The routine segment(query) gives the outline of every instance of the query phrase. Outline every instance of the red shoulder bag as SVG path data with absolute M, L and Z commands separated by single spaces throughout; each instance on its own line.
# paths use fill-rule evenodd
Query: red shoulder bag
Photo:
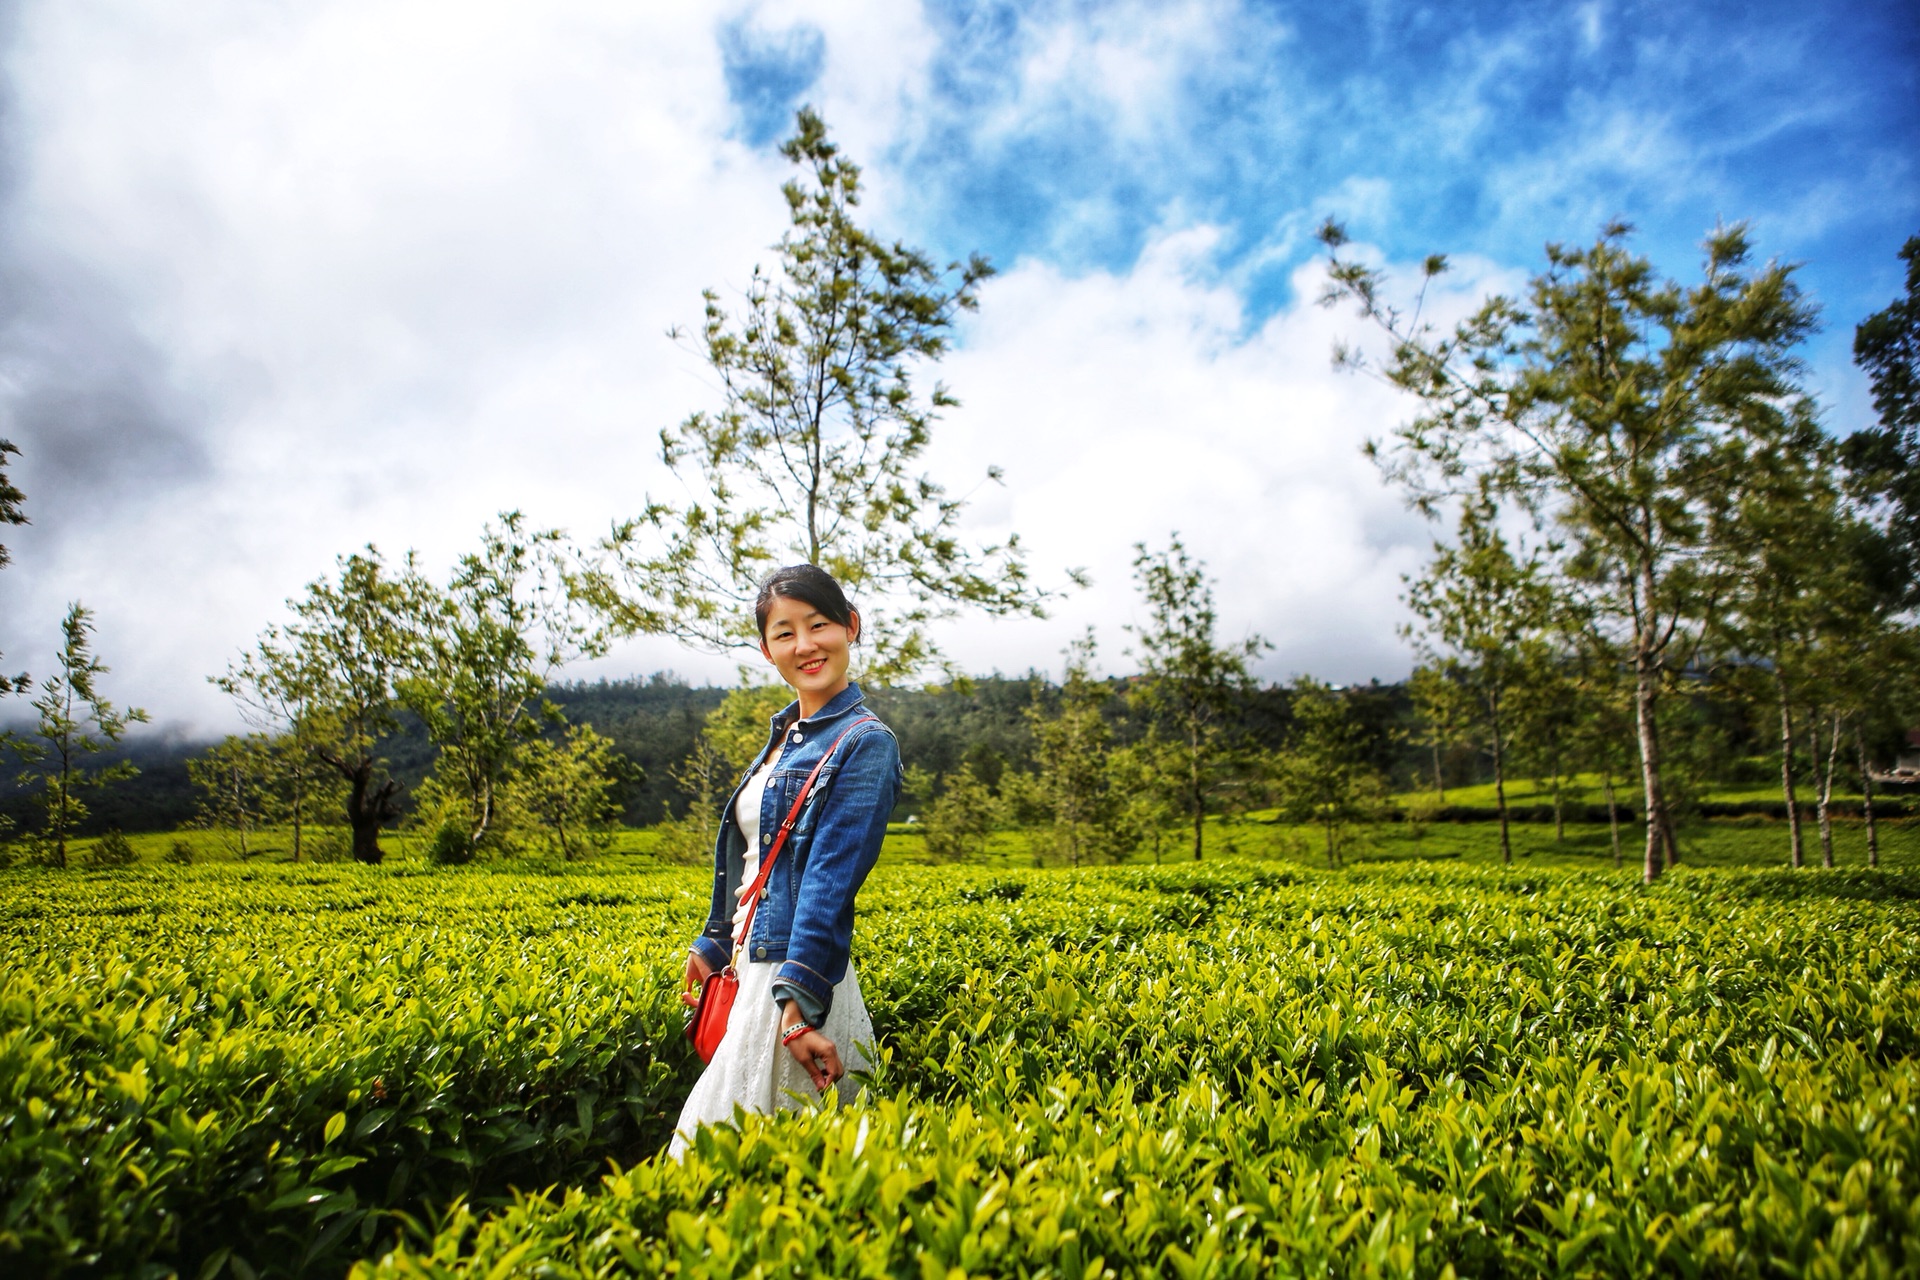
M 878 718 L 867 715 L 851 724 L 830 746 L 808 776 L 762 861 L 759 872 L 749 891 L 747 915 L 737 933 L 732 959 L 723 970 L 708 975 L 702 982 L 698 1002 L 685 1025 L 685 1032 L 704 1064 L 712 1061 L 725 1034 L 739 984 L 736 968 L 740 951 L 750 933 L 754 913 L 777 857 L 783 848 L 823 767 L 855 727 Z

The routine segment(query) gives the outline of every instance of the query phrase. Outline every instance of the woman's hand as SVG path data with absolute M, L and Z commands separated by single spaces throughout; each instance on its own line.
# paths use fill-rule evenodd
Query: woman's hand
M 846 1074 L 834 1042 L 816 1027 L 785 1042 L 788 1050 L 807 1072 L 817 1090 L 823 1092 Z M 804 1021 L 796 1004 L 789 1002 L 785 1007 L 782 1022 L 782 1037 L 796 1025 Z
M 710 965 L 696 953 L 689 952 L 685 973 L 685 984 L 680 998 L 685 1007 L 694 1008 L 698 1006 L 700 990 L 706 979 L 713 971 Z

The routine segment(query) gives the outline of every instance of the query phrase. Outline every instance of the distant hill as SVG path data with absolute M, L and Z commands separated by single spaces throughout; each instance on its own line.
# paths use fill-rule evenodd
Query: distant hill
M 668 672 L 645 677 L 555 684 L 546 694 L 569 723 L 589 725 L 613 739 L 617 749 L 644 772 L 621 796 L 626 822 L 644 826 L 683 812 L 687 801 L 673 787 L 669 771 L 689 754 L 705 718 L 728 694 L 724 687 L 690 685 Z M 1032 739 L 1025 712 L 1036 698 L 1051 708 L 1059 690 L 1031 672 L 1025 676 L 975 677 L 964 692 L 938 688 L 873 690 L 869 702 L 898 735 L 904 762 L 938 777 L 969 763 L 992 785 L 1005 768 L 1026 769 L 1032 766 Z M 118 750 L 93 758 L 96 764 L 125 758 L 141 771 L 135 778 L 85 797 L 93 813 L 82 834 L 116 826 L 128 832 L 171 830 L 194 817 L 198 801 L 185 764 L 214 743 L 135 734 Z M 1407 746 L 1397 729 L 1412 713 L 1403 686 L 1374 684 L 1349 690 L 1382 767 L 1399 777 L 1425 767 L 1425 755 Z M 431 767 L 433 751 L 418 723 L 406 717 L 400 731 L 383 744 L 383 753 L 409 797 Z M 1241 723 L 1257 743 L 1277 747 L 1290 720 L 1285 690 L 1268 688 L 1252 692 L 1240 709 Z M 35 805 L 9 773 L 0 783 L 0 811 L 28 828 L 39 824 Z M 1106 703 L 1117 742 L 1131 741 L 1145 729 L 1122 696 Z
M 690 686 L 664 673 L 650 678 L 556 684 L 547 694 L 569 722 L 587 724 L 613 738 L 619 750 L 644 769 L 644 778 L 628 786 L 622 798 L 627 821 L 637 824 L 657 822 L 669 803 L 685 808 L 668 779 L 670 767 L 688 753 L 705 715 L 727 695 L 724 688 Z M 126 759 L 140 771 L 135 777 L 84 797 L 92 815 L 81 831 L 90 835 L 114 826 L 129 832 L 172 830 L 193 818 L 199 801 L 187 771 L 187 761 L 207 750 L 215 741 L 143 735 L 135 732 L 119 747 L 91 758 L 90 767 Z M 432 766 L 433 751 L 417 721 L 404 716 L 401 731 L 382 744 L 382 752 L 410 795 Z M 40 818 L 33 800 L 9 771 L 0 782 L 0 811 L 25 827 L 37 826 Z

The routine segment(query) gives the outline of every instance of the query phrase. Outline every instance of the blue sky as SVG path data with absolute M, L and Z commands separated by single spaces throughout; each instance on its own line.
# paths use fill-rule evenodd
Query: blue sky
M 879 160 L 906 191 L 914 230 L 952 255 L 980 249 L 1002 264 L 1033 256 L 1073 270 L 1124 270 L 1168 221 L 1204 220 L 1226 229 L 1214 267 L 1247 295 L 1250 324 L 1291 301 L 1290 270 L 1315 249 L 1306 233 L 1328 212 L 1397 259 L 1438 251 L 1533 267 L 1546 241 L 1590 239 L 1606 217 L 1635 223 L 1638 248 L 1676 276 L 1694 269 L 1702 236 L 1719 221 L 1748 220 L 1760 253 L 1803 263 L 1803 286 L 1825 306 L 1828 331 L 1816 354 L 1844 431 L 1865 408 L 1843 367 L 1853 322 L 1890 299 L 1899 282 L 1895 250 L 1920 227 L 1920 24 L 1905 4 L 1330 3 L 1169 7 L 1180 19 L 1130 65 L 1149 81 L 1130 119 L 1127 85 L 1100 85 L 1100 47 L 1128 49 L 1144 9 L 1086 4 L 931 4 L 926 12 L 939 42 L 916 122 Z M 771 144 L 825 71 L 822 33 L 804 24 L 755 39 L 743 18 L 721 29 L 745 137 Z M 1057 78 L 1033 74 L 1056 45 Z
M 1444 315 L 1523 284 L 1549 240 L 1584 241 L 1617 216 L 1661 269 L 1685 281 L 1717 221 L 1748 220 L 1759 254 L 1797 262 L 1827 325 L 1808 349 L 1808 379 L 1838 432 L 1860 425 L 1868 399 L 1848 355 L 1853 325 L 1901 287 L 1896 250 L 1920 225 L 1920 38 L 1908 4 L 1241 4 L 1226 0 L 1029 4 L 821 0 L 674 6 L 615 0 L 321 0 L 277 8 L 246 0 L 21 0 L 0 29 L 0 432 L 26 451 L 14 470 L 35 525 L 6 535 L 16 562 L 0 576 L 0 647 L 8 669 L 44 670 L 67 601 L 94 606 L 118 701 L 147 705 L 170 732 L 231 728 L 233 710 L 205 683 L 340 554 L 369 542 L 444 567 L 507 507 L 588 538 L 678 484 L 657 459 L 658 429 L 714 402 L 713 378 L 666 330 L 698 321 L 703 287 L 732 300 L 783 231 L 781 139 L 799 102 L 815 104 L 866 176 L 869 225 L 950 259 L 984 251 L 1000 269 L 937 375 L 959 395 L 926 458 L 933 477 L 969 499 L 969 537 L 1021 536 L 1039 581 L 1090 568 L 1094 587 L 1065 595 L 1047 621 L 948 626 L 946 648 L 972 671 L 1056 669 L 1064 643 L 1091 627 L 1108 670 L 1126 670 L 1133 546 L 1179 532 L 1216 580 L 1223 628 L 1273 640 L 1260 674 L 1358 680 L 1405 675 L 1403 576 L 1420 569 L 1435 533 L 1384 486 L 1359 449 L 1411 412 L 1393 392 L 1329 368 L 1332 344 L 1361 333 L 1356 319 L 1320 309 L 1313 229 L 1331 214 L 1390 272 L 1442 251 L 1457 267 L 1433 304 Z M 735 659 L 638 639 L 582 673 L 732 679 Z

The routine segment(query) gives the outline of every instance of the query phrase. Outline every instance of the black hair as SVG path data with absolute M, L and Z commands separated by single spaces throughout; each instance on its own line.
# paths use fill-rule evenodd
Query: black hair
M 768 616 L 776 596 L 800 601 L 810 606 L 833 622 L 852 629 L 854 625 L 854 611 L 839 583 L 827 572 L 812 564 L 799 564 L 776 569 L 762 583 L 755 602 L 756 628 L 764 640 Z

